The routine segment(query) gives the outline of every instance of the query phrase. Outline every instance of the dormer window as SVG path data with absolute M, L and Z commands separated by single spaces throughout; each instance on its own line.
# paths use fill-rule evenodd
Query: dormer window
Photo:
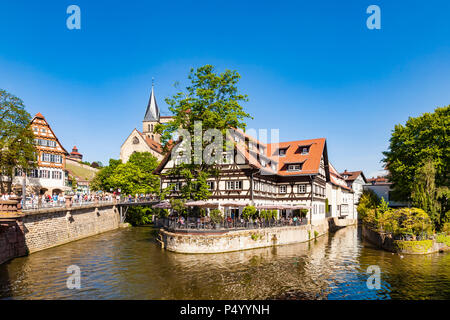
M 301 155 L 302 153 L 302 155 L 310 153 L 309 152 L 309 147 L 303 147 L 301 148 L 302 150 Z
M 287 149 L 279 149 L 279 156 L 285 156 L 286 154 Z
M 289 164 L 288 167 L 288 171 L 301 171 L 302 165 L 301 163 L 297 164 Z

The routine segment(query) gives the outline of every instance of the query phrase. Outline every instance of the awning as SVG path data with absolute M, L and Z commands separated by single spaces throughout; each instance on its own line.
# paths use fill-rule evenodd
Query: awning
M 278 204 L 269 204 L 265 205 L 259 205 L 255 208 L 260 210 L 263 209 L 273 209 L 277 210 L 288 209 L 292 210 L 301 209 L 309 209 L 312 207 L 301 205 L 296 205 Z
M 285 205 L 279 204 L 280 205 L 274 204 L 268 204 L 266 205 L 258 205 L 257 204 L 256 209 L 262 210 L 260 209 L 276 209 L 274 210 L 284 209 Z
M 250 204 L 239 202 L 229 202 L 221 204 L 221 206 L 226 207 L 245 207 Z
M 295 205 L 290 208 L 294 210 L 301 209 L 308 209 L 308 210 L 312 208 L 310 206 L 300 205 Z
M 185 206 L 193 206 L 202 207 L 213 208 L 217 208 L 219 205 L 219 203 L 209 202 L 201 200 L 197 201 L 193 201 L 187 202 L 186 201 Z

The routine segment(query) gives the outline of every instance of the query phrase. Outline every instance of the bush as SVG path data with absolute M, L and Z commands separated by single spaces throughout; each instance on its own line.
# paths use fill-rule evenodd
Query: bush
M 357 207 L 357 211 L 360 218 L 364 220 L 365 217 L 369 214 L 370 214 L 370 211 L 376 209 L 380 202 L 376 194 L 371 190 L 364 190 L 364 191 L 361 196 Z
M 308 211 L 308 209 L 300 209 L 300 217 L 302 218 L 306 218 Z
M 256 215 L 256 208 L 253 206 L 247 206 L 243 208 L 242 215 L 244 219 L 248 220 L 252 217 Z
M 271 213 L 272 218 L 277 219 L 278 211 L 274 209 L 273 211 L 272 209 L 272 215 Z
M 170 203 L 172 208 L 178 215 L 182 215 L 186 214 L 187 210 L 186 211 L 185 203 L 183 200 L 179 199 L 170 199 Z
M 399 209 L 389 209 L 383 212 L 380 210 L 370 209 L 366 210 L 366 214 L 363 220 L 363 222 L 380 231 L 383 231 L 391 233 L 395 236 L 416 236 L 427 237 L 433 233 L 433 225 L 431 220 L 427 213 L 421 209 L 417 208 L 401 208 Z
M 445 222 L 442 228 L 442 232 L 447 233 L 445 234 L 450 235 L 450 222 L 447 222 L 446 224 Z
M 127 222 L 134 226 L 145 225 L 149 225 L 152 221 L 152 215 L 154 214 L 153 209 L 144 207 L 130 207 L 128 210 L 126 218 L 126 222 Z
M 210 217 L 212 222 L 215 223 L 219 223 L 223 222 L 223 218 L 224 218 L 221 210 L 217 209 L 214 209 L 210 211 Z

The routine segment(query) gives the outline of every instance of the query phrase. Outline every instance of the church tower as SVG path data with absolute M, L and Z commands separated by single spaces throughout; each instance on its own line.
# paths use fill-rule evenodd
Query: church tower
M 154 87 L 152 83 L 152 88 L 151 93 L 146 112 L 144 117 L 143 124 L 143 134 L 158 143 L 160 143 L 160 136 L 155 130 L 156 125 L 160 123 L 160 114 L 159 110 L 154 93 Z

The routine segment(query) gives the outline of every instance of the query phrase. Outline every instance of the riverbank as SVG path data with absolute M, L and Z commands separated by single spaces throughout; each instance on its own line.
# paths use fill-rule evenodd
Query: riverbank
M 157 239 L 162 248 L 172 252 L 196 254 L 207 253 L 221 253 L 283 245 L 297 243 L 307 242 L 328 233 L 350 225 L 355 225 L 358 221 L 351 219 L 328 218 L 320 222 L 316 222 L 307 225 L 278 227 L 227 231 L 219 234 L 203 233 L 199 233 L 173 232 L 162 228 Z
M 446 251 L 450 250 L 450 246 L 446 243 L 444 241 L 440 242 L 439 239 L 427 240 L 414 241 L 410 241 L 394 240 L 391 235 L 387 233 L 383 233 L 373 230 L 362 224 L 362 232 L 363 238 L 380 248 L 390 252 L 401 254 L 429 254 L 433 253 Z
M 118 229 L 38 252 L 28 256 L 14 259 L 0 266 L 0 299 L 79 299 L 98 300 L 108 299 L 125 300 L 141 299 L 170 300 L 237 300 L 294 299 L 363 299 L 440 300 L 450 297 L 450 254 L 412 255 L 399 256 L 377 248 L 361 238 L 361 228 L 350 226 L 317 238 L 317 241 L 218 254 L 178 254 L 161 249 L 155 238 L 159 230 L 149 227 L 138 227 Z M 367 267 L 378 264 L 382 273 L 380 290 L 370 290 L 366 284 L 368 278 Z M 67 289 L 66 282 L 69 276 L 67 269 L 72 264 L 80 267 L 82 277 L 80 290 Z
M 21 212 L 16 209 L 16 213 L 0 214 L 0 264 L 17 257 L 23 256 L 46 249 L 65 244 L 108 231 L 115 230 L 122 226 L 119 211 L 116 205 L 112 204 L 94 204 L 82 207 L 45 208 L 28 212 L 26 211 Z

